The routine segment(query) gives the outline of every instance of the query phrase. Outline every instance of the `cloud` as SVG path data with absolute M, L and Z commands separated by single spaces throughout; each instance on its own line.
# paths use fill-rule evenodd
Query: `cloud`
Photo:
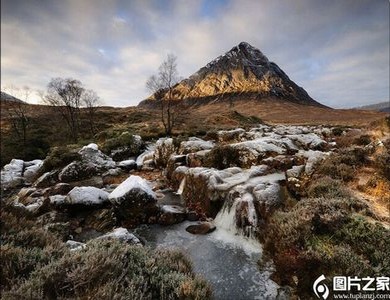
M 35 89 L 44 90 L 51 77 L 74 77 L 81 80 L 87 87 L 95 90 L 107 105 L 120 106 L 135 105 L 149 95 L 144 86 L 146 79 L 155 72 L 167 53 L 173 52 L 178 56 L 179 70 L 182 76 L 187 77 L 217 56 L 229 50 L 241 41 L 246 41 L 259 48 L 271 61 L 275 61 L 296 83 L 304 87 L 313 98 L 327 105 L 338 107 L 349 107 L 389 100 L 389 3 L 385 1 L 351 0 L 297 0 L 293 1 L 283 0 L 266 1 L 238 0 L 195 1 L 185 0 L 148 0 L 144 1 L 102 0 L 65 0 L 61 1 L 37 0 L 1 0 L 1 62 L 2 84 L 28 85 Z

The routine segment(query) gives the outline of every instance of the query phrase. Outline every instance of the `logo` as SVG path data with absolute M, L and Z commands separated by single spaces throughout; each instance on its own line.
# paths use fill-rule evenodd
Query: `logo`
M 315 294 L 318 298 L 326 300 L 329 295 L 329 289 L 325 283 L 321 283 L 321 281 L 325 280 L 325 276 L 324 275 L 320 275 L 316 280 L 313 285 L 313 290 Z

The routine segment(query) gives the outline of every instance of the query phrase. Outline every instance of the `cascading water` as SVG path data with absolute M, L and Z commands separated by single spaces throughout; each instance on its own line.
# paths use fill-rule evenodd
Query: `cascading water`
M 178 195 L 182 195 L 185 185 L 186 181 L 186 178 L 184 177 L 181 182 L 179 188 L 176 193 Z
M 222 208 L 215 218 L 214 223 L 217 228 L 227 231 L 234 235 L 239 235 L 247 238 L 250 240 L 255 241 L 255 234 L 257 229 L 258 219 L 257 213 L 254 204 L 254 199 L 252 195 L 245 192 L 233 198 L 231 197 L 232 193 L 229 195 Z

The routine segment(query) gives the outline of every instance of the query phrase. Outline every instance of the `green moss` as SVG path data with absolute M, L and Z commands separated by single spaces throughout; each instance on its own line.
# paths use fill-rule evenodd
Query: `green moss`
M 44 161 L 43 167 L 42 168 L 42 172 L 46 172 L 63 167 L 74 161 L 77 161 L 81 159 L 80 153 L 79 155 L 77 151 L 79 149 L 71 146 L 61 146 L 59 147 L 55 147 L 51 149 L 48 155 Z

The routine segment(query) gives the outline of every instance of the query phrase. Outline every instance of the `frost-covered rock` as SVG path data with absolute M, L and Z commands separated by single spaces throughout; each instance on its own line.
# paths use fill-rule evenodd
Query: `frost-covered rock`
M 135 160 L 130 159 L 128 160 L 120 161 L 117 165 L 118 167 L 126 170 L 132 170 L 137 168 L 137 164 L 136 164 Z
M 146 202 L 152 201 L 151 202 L 155 201 L 156 197 L 154 193 L 146 180 L 138 176 L 132 175 L 119 185 L 109 196 L 110 201 L 114 204 L 122 204 L 123 202 L 127 202 L 131 201 L 140 202 L 136 200 L 142 200 Z M 132 199 L 137 198 L 139 199 Z
M 232 144 L 229 146 L 238 151 L 237 155 L 238 159 L 237 165 L 248 168 L 250 166 L 258 164 L 262 158 L 264 158 L 269 155 L 274 154 L 282 154 L 286 153 L 286 149 L 281 145 L 283 144 L 277 145 L 276 140 L 268 138 L 258 138 L 258 139 L 246 141 Z
M 101 236 L 96 239 L 110 240 L 114 239 L 131 244 L 138 245 L 142 245 L 141 241 L 133 234 L 131 233 L 125 228 L 120 227 L 115 229 L 111 232 Z
M 24 161 L 19 159 L 12 159 L 10 163 L 4 166 L 3 170 L 1 172 L 1 183 L 2 189 L 9 189 L 14 188 L 23 184 L 24 182 L 23 173 L 24 165 Z
M 286 171 L 286 175 L 288 179 L 289 178 L 296 177 L 296 178 L 300 177 L 303 172 L 305 168 L 304 164 L 299 166 L 294 166 L 290 169 Z
M 75 161 L 69 164 L 63 168 L 60 172 L 58 176 L 61 182 L 66 182 L 77 181 L 91 177 L 100 174 L 109 169 L 115 168 L 116 164 L 112 159 L 101 152 L 96 144 L 90 144 L 85 146 L 78 152 L 81 157 L 81 161 Z
M 253 194 L 256 201 L 256 209 L 260 216 L 264 218 L 268 217 L 269 213 L 283 203 L 283 198 L 281 190 L 279 183 L 274 182 L 268 182 L 266 183 L 261 183 L 255 186 L 253 190 Z
M 156 205 L 157 199 L 155 193 L 154 193 L 146 180 L 138 176 L 132 175 L 114 189 L 109 195 L 110 202 L 114 205 L 116 213 L 119 218 L 127 219 L 139 223 L 146 222 L 150 216 L 155 216 L 158 211 L 158 207 Z
M 236 141 L 234 142 L 239 142 L 243 140 L 246 133 L 244 129 L 240 128 L 235 128 L 237 129 L 229 130 L 224 130 L 218 131 L 217 136 L 218 134 L 218 141 L 221 142 L 231 142 Z
M 87 245 L 84 243 L 79 242 L 71 240 L 67 240 L 65 243 L 66 245 L 70 250 L 71 251 L 78 251 L 84 249 Z
M 140 169 L 143 167 L 144 162 L 149 160 L 153 160 L 154 156 L 155 149 L 155 145 L 151 144 L 150 144 L 146 146 L 146 150 L 138 156 L 136 160 L 137 168 Z
M 179 223 L 185 220 L 187 216 L 187 212 L 185 208 L 180 206 L 174 205 L 162 205 L 160 209 L 160 214 L 158 218 L 158 223 L 164 225 L 170 225 L 174 224 Z
M 34 186 L 38 188 L 42 188 L 49 187 L 53 185 L 55 185 L 58 180 L 58 171 L 56 170 L 52 170 L 54 171 L 47 172 L 42 175 L 34 182 Z
M 297 156 L 301 156 L 306 158 L 307 159 L 305 168 L 305 172 L 307 175 L 311 175 L 314 171 L 316 165 L 322 160 L 329 155 L 329 153 L 320 151 L 308 150 L 309 151 L 300 150 Z
M 214 143 L 210 141 L 205 141 L 199 138 L 195 137 L 191 137 L 187 140 L 189 141 L 184 141 L 180 143 L 179 153 L 184 154 L 192 153 L 195 152 L 203 150 L 208 150 L 213 148 L 214 147 Z
M 207 160 L 208 154 L 209 154 L 211 150 L 203 150 L 193 153 L 189 153 L 187 156 L 187 165 L 190 167 L 201 167 L 205 165 Z
M 32 183 L 36 177 L 39 171 L 43 164 L 43 161 L 38 159 L 36 160 L 31 161 L 27 162 L 24 162 L 24 171 L 23 176 L 27 182 L 28 182 Z
M 181 182 L 180 191 L 183 198 L 186 203 L 187 207 L 199 207 L 205 213 L 210 216 L 215 216 L 218 211 L 220 204 L 224 202 L 230 191 L 235 187 L 240 185 L 244 185 L 246 189 L 252 189 L 258 184 L 264 182 L 284 180 L 284 174 L 266 174 L 268 167 L 264 165 L 261 166 L 254 166 L 249 169 L 245 170 L 236 167 L 223 170 L 210 169 L 206 168 L 192 168 L 180 167 L 175 170 L 173 177 L 181 178 Z
M 327 145 L 327 142 L 317 135 L 318 134 L 312 133 L 309 133 L 305 134 L 288 135 L 286 136 L 290 139 L 296 144 L 301 147 L 305 149 L 311 149 L 315 150 L 322 149 Z
M 88 186 L 89 187 L 74 187 L 68 194 L 65 199 L 64 204 L 69 205 L 73 205 L 94 206 L 98 206 L 103 204 L 108 201 L 108 197 L 109 193 L 97 188 Z
M 161 138 L 156 142 L 156 146 L 153 157 L 156 167 L 160 168 L 164 168 L 166 167 L 168 162 L 171 155 L 175 154 L 176 150 L 172 138 Z
M 65 195 L 51 195 L 53 196 L 49 196 L 50 203 L 56 206 L 60 206 L 64 204 L 65 204 L 65 200 L 67 196 Z

